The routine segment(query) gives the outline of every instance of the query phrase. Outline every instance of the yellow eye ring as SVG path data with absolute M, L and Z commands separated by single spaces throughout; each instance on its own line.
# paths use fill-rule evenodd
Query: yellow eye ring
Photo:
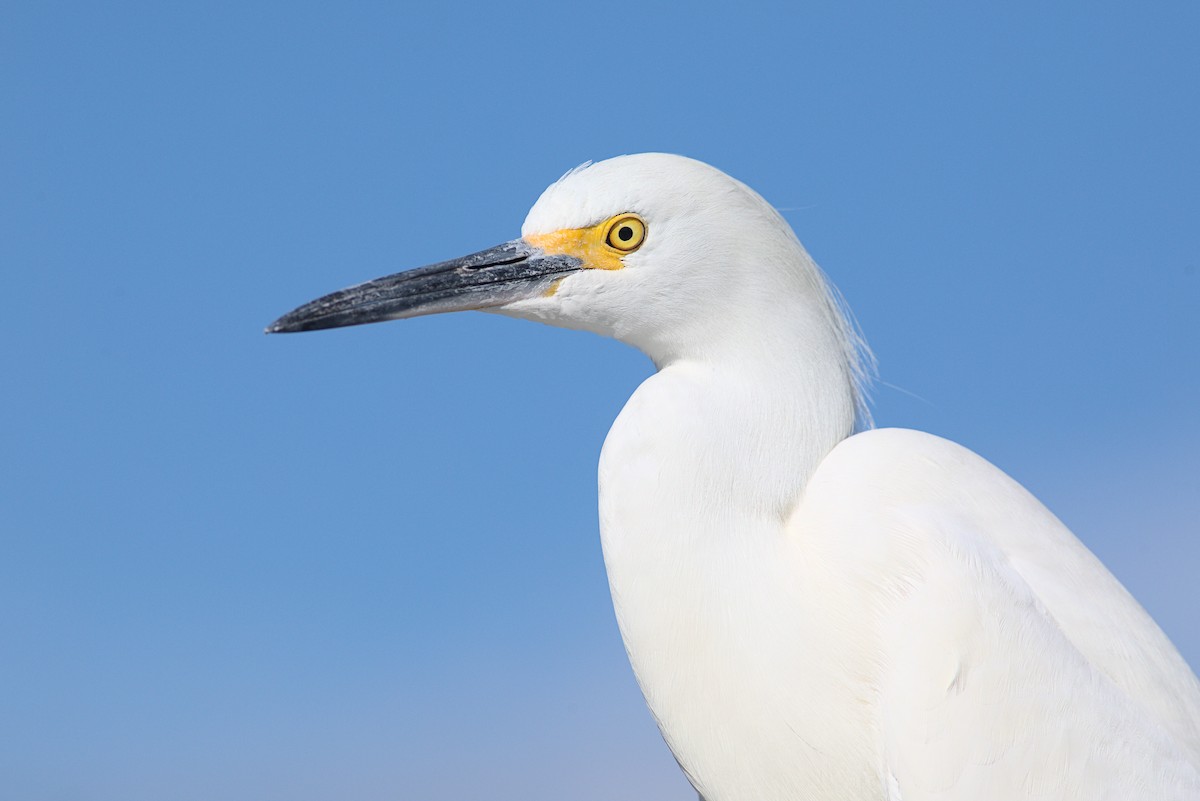
M 629 253 L 638 249 L 645 240 L 646 232 L 646 226 L 643 220 L 634 214 L 625 214 L 613 219 L 610 223 L 604 240 L 608 246 L 622 253 Z

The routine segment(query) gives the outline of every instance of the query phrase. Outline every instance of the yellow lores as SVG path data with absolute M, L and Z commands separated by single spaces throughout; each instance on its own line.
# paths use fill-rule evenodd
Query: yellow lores
M 646 238 L 646 226 L 641 218 L 631 213 L 625 213 L 588 228 L 558 230 L 544 234 L 537 234 L 526 237 L 527 242 L 551 255 L 564 254 L 581 259 L 584 268 L 593 269 L 618 270 L 623 268 L 622 257 L 638 249 Z

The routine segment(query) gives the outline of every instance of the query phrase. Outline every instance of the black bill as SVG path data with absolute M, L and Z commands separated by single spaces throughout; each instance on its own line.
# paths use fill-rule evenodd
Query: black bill
M 286 314 L 267 327 L 266 333 L 287 333 L 357 325 L 449 311 L 491 308 L 547 292 L 558 277 L 582 269 L 582 260 L 568 255 L 547 255 L 520 238 L 468 256 L 380 278 L 326 295 Z

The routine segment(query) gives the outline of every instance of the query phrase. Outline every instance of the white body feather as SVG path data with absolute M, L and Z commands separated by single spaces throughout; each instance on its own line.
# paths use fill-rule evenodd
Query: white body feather
M 636 465 L 652 465 L 656 446 L 637 419 L 649 410 L 641 405 L 617 423 L 606 445 L 601 477 L 603 538 L 614 602 L 631 661 L 665 739 L 706 801 L 834 799 L 870 801 L 881 799 L 977 801 L 1200 798 L 1200 697 L 1194 677 L 1153 621 L 1064 526 L 1006 475 L 959 446 L 919 432 L 881 429 L 847 438 L 821 462 L 788 520 L 733 521 L 694 498 L 676 507 Z M 663 535 L 681 525 L 690 526 L 693 540 Z M 624 439 L 637 426 L 636 445 Z

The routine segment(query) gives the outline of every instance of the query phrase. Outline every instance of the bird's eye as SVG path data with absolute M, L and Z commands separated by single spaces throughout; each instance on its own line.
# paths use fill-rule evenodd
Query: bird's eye
M 638 217 L 634 215 L 623 215 L 611 221 L 606 237 L 606 241 L 609 246 L 624 253 L 629 253 L 640 247 L 646 237 L 646 227 L 644 222 Z

